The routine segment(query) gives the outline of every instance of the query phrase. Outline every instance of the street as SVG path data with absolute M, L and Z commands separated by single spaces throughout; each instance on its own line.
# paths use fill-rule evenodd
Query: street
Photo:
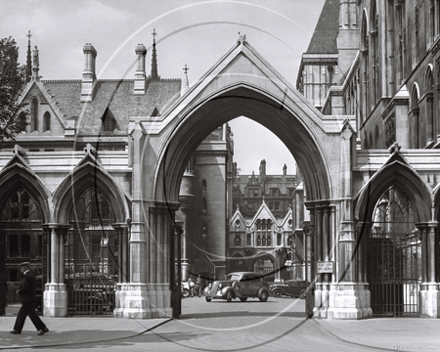
M 151 331 L 134 337 L 97 343 L 76 344 L 40 349 L 44 351 L 65 350 L 91 351 L 104 349 L 110 351 L 250 351 L 374 351 L 375 349 L 343 341 L 323 328 L 314 320 L 306 320 L 304 312 L 304 300 L 287 298 L 277 298 L 271 297 L 264 304 L 255 299 L 249 299 L 246 303 L 235 299 L 231 303 L 215 300 L 209 303 L 205 302 L 204 296 L 183 299 L 181 319 L 168 322 Z

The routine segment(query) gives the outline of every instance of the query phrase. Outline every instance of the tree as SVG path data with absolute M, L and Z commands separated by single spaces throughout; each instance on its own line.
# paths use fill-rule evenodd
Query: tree
M 0 146 L 6 141 L 10 141 L 15 139 L 15 135 L 24 129 L 26 123 L 22 114 L 20 119 L 18 116 L 18 112 L 20 108 L 17 104 L 17 101 L 24 82 L 24 67 L 18 64 L 18 49 L 15 41 L 12 37 L 0 39 Z

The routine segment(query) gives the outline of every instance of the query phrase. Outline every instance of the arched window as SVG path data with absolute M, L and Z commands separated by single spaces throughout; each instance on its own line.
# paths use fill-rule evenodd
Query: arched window
M 434 79 L 431 66 L 428 66 L 426 73 L 425 82 L 426 104 L 426 137 L 429 143 L 435 140 L 434 128 L 434 119 L 435 121 L 434 112 L 434 107 L 433 103 L 434 93 Z
M 43 132 L 50 131 L 50 128 L 51 116 L 49 112 L 45 112 L 43 116 Z
M 362 71 L 360 79 L 361 79 L 362 85 L 363 104 L 362 104 L 364 108 L 362 112 L 364 115 L 364 120 L 366 119 L 369 113 L 371 108 L 370 103 L 370 99 L 369 88 L 370 90 L 369 81 L 369 43 L 368 22 L 366 12 L 364 12 L 362 17 L 361 38 L 362 66 Z
M 281 246 L 282 244 L 282 237 L 281 233 L 278 233 L 277 236 L 277 246 Z
M 207 189 L 207 183 L 205 179 L 202 181 L 202 191 L 206 191 Z
M 381 147 L 381 145 L 379 135 L 379 129 L 377 125 L 375 126 L 374 135 L 374 141 L 375 149 L 380 149 Z
M 371 30 L 370 34 L 372 39 L 372 51 L 373 83 L 373 99 L 375 99 L 374 104 L 380 99 L 381 93 L 381 89 L 380 85 L 381 81 L 380 72 L 380 58 L 379 43 L 380 39 L 379 24 L 379 15 L 377 11 L 376 4 L 375 0 L 372 1 L 371 24 Z
M 18 127 L 21 132 L 25 132 L 26 130 L 27 121 L 26 120 L 26 114 L 25 112 L 21 112 L 19 115 L 17 123 L 18 125 Z
M 38 131 L 38 127 L 39 107 L 39 102 L 37 98 L 33 98 L 31 101 L 31 117 L 30 126 L 31 126 L 30 130 L 31 132 Z
M 248 246 L 252 246 L 252 237 L 250 233 L 248 233 L 247 236 L 247 244 Z
M 416 149 L 421 147 L 422 141 L 421 134 L 424 126 L 421 126 L 420 122 L 419 113 L 419 102 L 418 104 L 419 97 L 418 88 L 416 84 L 414 84 L 411 95 L 411 102 L 409 114 L 409 123 L 410 129 L 409 127 L 410 139 L 411 143 L 410 148 Z

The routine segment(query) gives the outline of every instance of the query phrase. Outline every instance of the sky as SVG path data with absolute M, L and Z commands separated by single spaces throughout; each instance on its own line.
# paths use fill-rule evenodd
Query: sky
M 147 46 L 147 72 L 151 67 L 151 57 L 152 31 L 156 31 L 158 71 L 161 78 L 183 78 L 183 68 L 187 64 L 190 87 L 234 45 L 240 34 L 246 34 L 247 41 L 294 87 L 302 54 L 306 51 L 325 0 L 213 0 L 207 1 L 179 0 L 0 0 L 0 38 L 13 36 L 19 48 L 19 63 L 26 64 L 27 34 L 31 30 L 31 46 L 38 46 L 40 68 L 39 73 L 43 79 L 81 79 L 84 62 L 83 45 L 90 42 L 97 50 L 96 71 L 99 78 L 134 78 L 135 48 L 138 43 Z M 242 174 L 258 173 L 260 161 L 265 158 L 267 165 L 267 174 L 281 174 L 283 165 L 287 165 L 289 174 L 295 174 L 295 163 L 291 154 L 273 133 L 248 118 L 241 117 L 230 121 L 235 143 L 234 158 Z M 264 145 L 260 144 L 261 139 L 265 141 Z

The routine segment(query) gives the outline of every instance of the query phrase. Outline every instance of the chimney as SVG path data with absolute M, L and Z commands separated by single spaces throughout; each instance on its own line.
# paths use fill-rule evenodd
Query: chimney
M 96 80 L 95 68 L 95 64 L 97 53 L 96 49 L 90 43 L 86 43 L 83 48 L 83 51 L 85 55 L 85 66 L 83 72 L 82 78 L 81 97 L 81 102 L 88 102 L 92 101 L 93 87 Z
M 145 94 L 146 73 L 145 68 L 145 63 L 147 51 L 146 47 L 142 44 L 138 44 L 135 49 L 135 52 L 137 56 L 138 65 L 137 69 L 135 73 L 135 77 L 134 90 L 133 94 L 136 95 L 140 95 Z
M 266 175 L 266 162 L 264 158 L 260 163 L 260 170 L 259 168 L 260 174 L 261 176 Z
M 287 174 L 287 166 L 288 165 L 284 164 L 283 169 L 283 175 L 286 176 Z

